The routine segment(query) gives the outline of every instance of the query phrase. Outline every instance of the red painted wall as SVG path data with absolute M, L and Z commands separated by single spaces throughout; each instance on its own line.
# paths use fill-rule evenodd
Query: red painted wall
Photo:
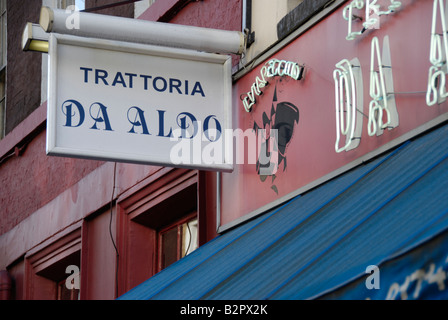
M 41 54 L 33 52 L 23 52 L 21 48 L 21 42 L 23 29 L 26 21 L 37 21 L 39 17 L 40 7 L 40 1 L 28 1 L 25 6 L 22 1 L 8 0 L 7 3 L 7 57 L 6 118 L 5 128 L 6 134 L 10 133 L 13 129 L 39 106 L 41 101 L 41 89 L 40 85 L 41 79 Z
M 346 170 L 375 155 L 401 143 L 424 130 L 427 123 L 435 119 L 439 122 L 446 120 L 448 113 L 448 102 L 429 107 L 426 103 L 426 94 L 428 79 L 431 26 L 433 7 L 433 1 L 402 1 L 402 7 L 391 15 L 381 17 L 380 28 L 368 30 L 354 40 L 347 40 L 347 22 L 343 17 L 343 9 L 350 3 L 346 3 L 265 60 L 276 59 L 296 62 L 305 66 L 304 79 L 295 80 L 287 76 L 268 78 L 269 84 L 262 89 L 263 94 L 256 97 L 256 103 L 250 113 L 246 112 L 240 97 L 247 95 L 260 72 L 263 63 L 234 83 L 233 105 L 236 121 L 233 126 L 244 131 L 253 129 L 256 122 L 263 129 L 263 117 L 272 118 L 271 110 L 284 102 L 292 103 L 299 110 L 299 121 L 293 125 L 294 130 L 285 152 L 285 162 L 281 163 L 275 176 L 268 176 L 266 180 L 261 180 L 254 163 L 237 164 L 233 173 L 223 173 L 222 185 L 221 224 L 229 226 L 237 219 L 250 217 L 265 210 L 275 202 L 283 202 L 298 194 L 297 190 L 303 193 L 316 185 L 325 181 Z M 359 146 L 355 149 L 336 153 L 335 86 L 333 75 L 337 63 L 344 59 L 350 59 L 359 58 L 362 74 L 362 85 L 357 93 L 363 97 L 362 112 L 356 112 L 363 123 Z M 375 36 L 379 39 L 380 54 L 383 49 L 383 38 L 389 37 L 395 99 L 400 125 L 391 129 L 386 129 L 380 136 L 368 136 L 369 103 L 372 99 L 369 92 L 370 86 L 371 42 Z M 362 29 L 360 21 L 354 21 L 353 31 Z M 374 70 L 378 70 L 375 56 Z M 344 135 L 340 141 L 346 141 Z
M 0 215 L 0 234 L 7 232 L 16 225 L 53 199 L 103 163 L 99 161 L 83 160 L 65 158 L 47 157 L 45 153 L 46 131 L 42 131 L 23 148 L 19 156 L 13 156 L 3 163 L 0 168 L 0 184 L 2 187 L 0 194 Z
M 20 156 L 13 156 L 0 163 L 0 182 L 3 187 L 0 193 L 0 221 L 0 234 L 5 233 L 39 208 L 43 206 L 62 192 L 78 182 L 82 178 L 104 163 L 100 161 L 86 160 L 67 158 L 48 157 L 45 153 L 45 131 L 40 131 L 35 137 L 31 137 L 29 142 L 20 144 L 21 151 Z M 171 22 L 175 23 L 190 24 L 204 27 L 221 28 L 232 30 L 241 30 L 241 17 L 240 12 L 241 0 L 232 0 L 230 1 L 201 1 L 188 4 Z M 32 131 L 35 128 L 27 128 Z M 40 92 L 40 82 L 38 86 Z
M 81 293 L 83 299 L 113 299 L 117 288 L 120 294 L 151 276 L 154 270 L 139 268 L 140 264 L 148 266 L 154 264 L 155 234 L 146 227 L 132 221 L 115 220 L 124 214 L 116 204 L 112 215 L 108 210 L 113 190 L 115 200 L 131 196 L 155 177 L 161 168 L 141 165 L 118 164 L 116 168 L 116 188 L 113 189 L 114 180 L 113 165 L 107 162 L 66 158 L 50 157 L 45 154 L 46 134 L 45 126 L 46 104 L 39 107 L 21 123 L 11 130 L 10 134 L 0 141 L 0 230 L 0 269 L 7 268 L 16 281 L 15 298 L 54 298 L 55 292 L 53 283 L 33 274 L 25 255 L 31 250 L 35 252 L 57 240 L 60 234 L 71 228 L 79 228 L 82 224 Z M 241 0 L 220 1 L 214 0 L 186 2 L 188 1 L 158 1 L 140 18 L 152 19 L 161 16 L 173 23 L 177 23 L 232 30 L 241 30 Z M 216 236 L 215 173 L 200 173 L 198 182 L 200 199 L 198 205 L 200 224 L 200 244 L 204 243 Z M 123 263 L 119 268 L 119 283 L 116 287 L 116 253 L 109 232 L 109 223 L 112 216 L 112 234 L 115 241 L 126 238 L 130 245 L 121 254 L 131 257 L 132 264 Z M 129 16 L 131 11 L 127 5 L 123 12 L 116 8 L 112 11 L 100 12 Z M 30 91 L 40 91 L 40 82 L 34 81 Z M 179 3 L 185 4 L 180 11 L 172 10 Z M 32 62 L 40 68 L 40 60 Z M 31 22 L 37 23 L 38 18 L 33 18 Z M 102 5 L 104 0 L 95 2 Z M 124 245 L 116 244 L 124 250 Z M 137 239 L 146 241 L 131 241 Z
M 190 2 L 179 14 L 175 16 L 169 21 L 170 23 L 220 29 L 236 31 L 241 31 L 241 22 L 242 18 L 241 14 L 242 10 L 242 0 L 231 0 L 223 1 L 209 0 L 207 1 L 202 1 Z
M 82 250 L 83 254 L 81 260 L 81 270 L 82 274 L 81 281 L 81 287 L 85 289 L 81 291 L 81 299 L 94 300 L 106 300 L 115 298 L 116 252 L 109 232 L 110 214 L 116 215 L 116 213 L 105 210 L 93 219 L 88 219 L 83 226 L 83 247 L 89 250 Z M 115 231 L 115 223 L 112 224 L 111 229 Z M 112 232 L 112 233 L 115 238 L 115 232 Z

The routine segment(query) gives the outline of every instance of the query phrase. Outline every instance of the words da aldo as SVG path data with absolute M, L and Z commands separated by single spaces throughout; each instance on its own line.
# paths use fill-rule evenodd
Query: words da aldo
M 89 105 L 84 105 L 76 99 L 67 99 L 61 105 L 61 110 L 64 116 L 64 126 L 75 128 L 88 125 L 90 129 L 95 130 L 114 131 L 114 121 L 127 121 L 127 133 L 132 134 L 156 135 L 160 137 L 173 138 L 175 133 L 180 132 L 177 138 L 192 139 L 202 130 L 205 138 L 212 142 L 219 140 L 222 132 L 222 126 L 216 115 L 208 115 L 200 119 L 192 113 L 187 111 L 182 111 L 175 114 L 166 110 L 148 110 L 138 106 L 132 106 L 126 109 L 119 120 L 111 119 L 108 106 L 100 102 L 94 102 Z M 171 78 L 167 79 L 161 76 L 153 77 L 149 75 L 117 72 L 111 76 L 106 70 L 81 67 L 84 82 L 114 87 L 133 88 L 137 86 L 142 90 L 152 90 L 172 94 L 205 97 L 205 92 L 200 82 L 190 83 L 186 80 Z M 151 117 L 152 123 L 158 126 L 150 126 L 149 117 Z M 166 123 L 175 123 L 170 126 Z

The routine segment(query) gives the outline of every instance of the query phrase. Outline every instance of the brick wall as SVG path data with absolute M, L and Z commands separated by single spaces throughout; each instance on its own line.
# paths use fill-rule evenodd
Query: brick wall
M 7 135 L 11 131 L 33 111 L 40 105 L 41 83 L 41 53 L 31 52 L 23 52 L 21 46 L 22 35 L 26 22 L 38 23 L 41 5 L 41 1 L 28 1 L 7 0 L 7 77 L 6 81 L 7 85 L 6 92 L 6 123 L 5 130 Z
M 100 161 L 73 159 L 74 158 L 49 157 L 45 155 L 46 132 L 42 131 L 31 141 L 25 146 L 20 156 L 13 156 L 0 165 L 0 235 L 8 231 L 37 210 L 48 203 L 61 193 L 76 183 L 85 176 L 104 163 Z
M 135 4 L 131 3 L 129 4 L 121 5 L 100 10 L 95 10 L 94 13 L 110 15 L 117 16 L 133 18 L 134 16 L 134 5 Z M 98 8 L 100 7 L 109 5 L 115 2 L 116 3 L 120 2 L 122 1 L 99 0 L 86 0 L 86 4 L 85 6 L 87 10 L 93 8 Z

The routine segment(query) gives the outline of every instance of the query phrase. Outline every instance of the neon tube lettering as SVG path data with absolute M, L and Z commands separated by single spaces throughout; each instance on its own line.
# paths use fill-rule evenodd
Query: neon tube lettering
M 381 11 L 380 6 L 377 2 L 377 0 L 367 0 L 364 4 L 364 0 L 354 0 L 348 5 L 344 8 L 343 13 L 343 17 L 348 23 L 348 32 L 346 40 L 354 40 L 358 36 L 364 33 L 366 29 L 379 28 L 380 16 L 383 15 L 388 15 L 394 12 L 403 4 L 399 1 L 391 0 L 389 5 L 386 11 Z M 357 18 L 362 19 L 362 18 L 354 15 L 353 12 L 354 9 L 360 10 L 364 8 L 365 3 L 365 21 L 361 30 L 357 31 L 353 31 L 352 28 L 353 20 Z
M 259 77 L 257 76 L 249 92 L 247 92 L 244 98 L 242 98 L 244 108 L 249 113 L 256 102 L 256 96 L 263 94 L 261 89 L 268 85 L 267 78 L 271 78 L 277 76 L 288 76 L 295 80 L 300 80 L 302 76 L 303 71 L 303 67 L 294 62 L 275 59 L 269 61 L 261 68 Z
M 430 55 L 429 60 L 432 65 L 429 69 L 426 102 L 428 106 L 433 106 L 434 104 L 443 102 L 448 95 L 446 92 L 445 83 L 445 76 L 447 72 L 446 65 L 447 60 L 446 58 L 448 51 L 448 42 L 445 7 L 442 0 L 434 0 L 431 32 Z M 439 10 L 442 30 L 441 34 L 436 33 L 437 17 L 437 12 Z
M 393 86 L 393 82 L 392 69 L 390 55 L 389 39 L 387 35 L 384 39 L 383 48 L 383 53 L 380 55 L 379 45 L 379 41 L 377 37 L 372 38 L 371 51 L 370 82 L 370 92 L 371 100 L 369 105 L 368 136 L 378 135 L 382 135 L 382 130 L 386 128 L 391 129 L 398 126 L 398 114 L 396 108 Z M 375 70 L 375 59 L 379 70 Z M 384 115 L 386 117 L 386 121 L 382 120 Z M 385 64 L 387 61 L 387 67 Z
M 336 135 L 335 150 L 338 154 L 343 151 L 348 151 L 355 148 L 359 145 L 359 139 L 362 129 L 362 119 L 358 119 L 357 114 L 357 106 L 362 107 L 362 74 L 355 78 L 355 73 L 353 69 L 355 62 L 359 74 L 361 74 L 359 60 L 355 58 L 351 61 L 344 59 L 336 64 L 336 68 L 333 73 L 335 85 L 336 128 Z M 345 145 L 340 147 L 341 134 L 346 136 Z

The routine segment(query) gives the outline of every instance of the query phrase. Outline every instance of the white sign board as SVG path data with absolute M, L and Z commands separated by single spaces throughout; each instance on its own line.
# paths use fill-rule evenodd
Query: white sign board
M 47 154 L 52 155 L 75 157 L 211 170 L 231 171 L 233 167 L 231 158 L 232 139 L 226 139 L 224 132 L 232 130 L 231 101 L 231 60 L 229 56 L 178 49 L 56 34 L 51 34 L 49 41 L 49 69 L 47 135 Z

